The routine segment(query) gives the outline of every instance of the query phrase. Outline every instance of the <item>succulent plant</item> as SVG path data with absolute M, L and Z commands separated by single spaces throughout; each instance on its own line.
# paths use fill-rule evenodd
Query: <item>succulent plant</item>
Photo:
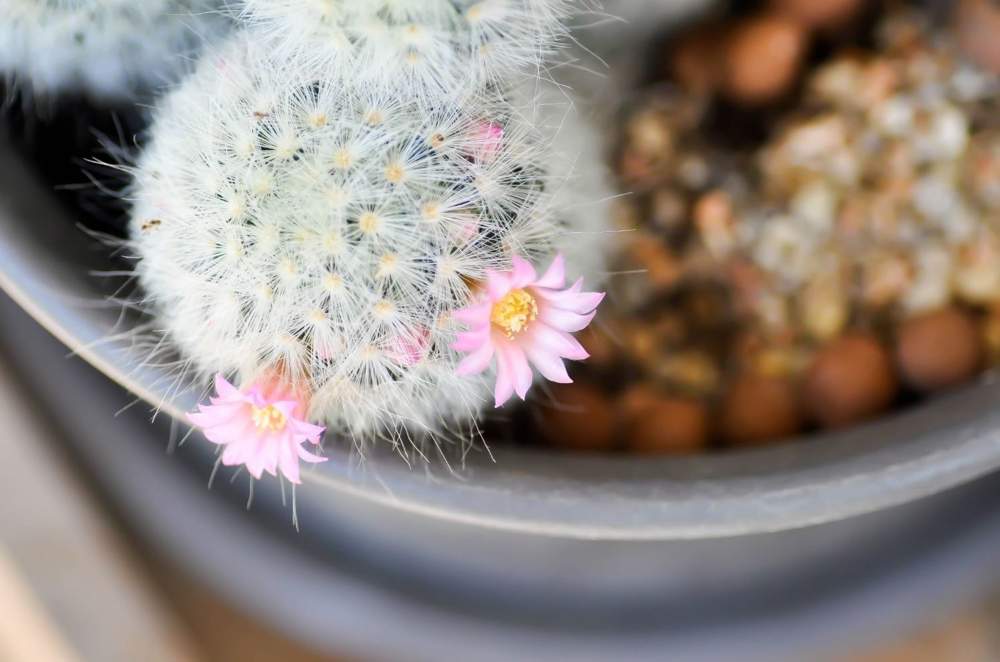
M 538 261 L 565 247 L 572 273 L 601 271 L 600 158 L 572 153 L 577 144 L 598 144 L 559 90 L 538 95 L 473 84 L 458 85 L 448 94 L 405 93 L 358 78 L 351 60 L 304 60 L 277 54 L 251 30 L 204 57 L 194 75 L 166 97 L 155 113 L 149 144 L 136 165 L 132 233 L 138 278 L 159 327 L 182 354 L 182 367 L 203 375 L 236 374 L 243 383 L 277 371 L 311 395 L 309 418 L 360 441 L 376 435 L 396 440 L 465 430 L 491 394 L 484 377 L 456 377 L 455 327 L 449 313 L 464 306 L 488 270 L 508 269 L 515 255 Z M 578 182 L 592 188 L 584 195 L 595 204 L 565 203 Z M 598 167 L 598 174 L 579 177 L 575 173 Z M 397 2 L 391 7 L 416 7 L 412 2 Z
M 279 52 L 279 56 L 324 62 L 335 60 L 338 67 L 350 62 L 355 80 L 385 86 L 403 85 L 408 90 L 450 91 L 463 84 L 478 85 L 510 80 L 520 74 L 537 75 L 545 58 L 557 49 L 565 32 L 563 20 L 571 9 L 570 0 L 312 0 L 245 0 L 241 17 L 257 34 Z
M 5 0 L 0 5 L 0 73 L 31 98 L 43 98 L 67 91 L 84 93 L 99 99 L 125 99 L 144 87 L 165 85 L 187 66 L 189 56 L 200 45 L 206 34 L 216 35 L 228 29 L 229 21 L 215 10 L 217 3 L 209 0 Z

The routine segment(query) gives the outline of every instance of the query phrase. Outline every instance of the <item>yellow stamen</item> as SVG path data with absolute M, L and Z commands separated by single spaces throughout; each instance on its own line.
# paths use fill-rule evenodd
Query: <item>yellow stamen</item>
M 385 171 L 385 178 L 392 184 L 400 184 L 406 177 L 406 172 L 402 165 L 398 163 L 392 163 L 388 165 Z
M 378 216 L 371 212 L 366 212 L 359 218 L 359 227 L 362 232 L 367 235 L 371 235 L 376 233 L 379 227 L 380 223 Z
M 530 293 L 523 289 L 513 289 L 493 305 L 490 321 L 502 330 L 508 338 L 512 339 L 526 328 L 528 324 L 536 319 L 538 314 L 538 308 L 536 300 Z
M 286 416 L 278 409 L 273 405 L 268 405 L 262 409 L 252 405 L 251 415 L 254 425 L 260 430 L 272 432 L 278 432 L 284 429 L 287 423 Z
M 350 151 L 345 148 L 340 148 L 334 154 L 334 166 L 338 169 L 344 170 L 350 168 L 353 162 L 353 157 Z

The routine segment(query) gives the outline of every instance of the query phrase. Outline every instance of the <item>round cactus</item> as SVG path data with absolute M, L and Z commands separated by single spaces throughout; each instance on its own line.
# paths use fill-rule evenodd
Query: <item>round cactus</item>
M 136 166 L 132 231 L 139 281 L 162 329 L 183 355 L 186 366 L 202 374 L 238 374 L 242 382 L 277 370 L 312 394 L 310 417 L 357 438 L 446 433 L 454 423 L 471 420 L 490 396 L 485 378 L 456 377 L 455 327 L 449 313 L 464 306 L 487 271 L 508 268 L 514 255 L 540 260 L 567 244 L 570 257 L 599 255 L 598 213 L 578 204 L 568 211 L 553 204 L 572 187 L 570 175 L 585 165 L 568 150 L 551 153 L 555 131 L 585 131 L 564 102 L 542 104 L 468 86 L 446 98 L 396 94 L 358 81 L 349 66 L 316 71 L 275 57 L 251 39 L 240 36 L 219 51 L 205 56 L 194 75 L 166 98 L 154 116 L 150 143 Z M 594 136 L 575 134 L 572 142 L 596 144 Z
M 0 5 L 0 75 L 8 78 L 32 97 L 44 97 L 63 92 L 83 92 L 97 98 L 126 98 L 142 87 L 162 85 L 176 78 L 176 73 L 186 67 L 186 57 L 199 46 L 206 33 L 217 34 L 226 29 L 228 22 L 214 8 L 216 3 L 208 0 L 17 0 L 4 0 Z
M 338 66 L 350 65 L 357 80 L 383 86 L 401 84 L 408 89 L 449 91 L 463 83 L 482 84 L 510 79 L 520 73 L 537 74 L 544 58 L 558 47 L 564 32 L 562 20 L 570 8 L 570 0 L 311 0 L 244 0 L 243 20 L 284 57 L 320 61 L 338 60 Z

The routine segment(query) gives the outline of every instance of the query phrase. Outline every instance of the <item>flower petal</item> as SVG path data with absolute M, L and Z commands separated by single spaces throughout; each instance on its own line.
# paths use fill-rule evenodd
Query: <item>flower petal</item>
M 224 424 L 203 428 L 202 433 L 208 440 L 217 444 L 229 444 L 241 442 L 243 440 L 256 440 L 255 427 L 253 423 L 249 418 L 239 417 L 231 420 Z
M 477 328 L 483 326 L 488 326 L 492 309 L 492 302 L 487 301 L 453 311 L 451 314 L 452 318 L 473 328 Z
M 586 314 L 595 310 L 605 297 L 607 293 L 599 292 L 575 292 L 571 290 L 556 291 L 552 290 L 538 290 L 537 294 L 549 304 L 557 308 L 581 314 Z
M 220 399 L 227 400 L 242 399 L 243 394 L 219 372 L 214 379 L 214 385 L 216 393 Z
M 229 444 L 224 450 L 221 459 L 223 464 L 227 466 L 234 466 L 243 464 L 247 455 L 247 451 L 252 448 L 252 444 L 247 442 Z
M 261 435 L 255 444 L 252 451 L 247 456 L 245 462 L 248 471 L 256 478 L 260 478 L 265 468 L 270 473 L 274 474 L 277 466 L 277 461 L 278 449 L 275 443 L 276 439 L 275 435 Z
M 572 379 L 568 375 L 563 361 L 557 356 L 546 352 L 537 348 L 526 349 L 526 354 L 531 362 L 547 380 L 558 383 L 572 383 Z
M 508 275 L 500 272 L 491 271 L 487 271 L 487 281 L 486 285 L 489 296 L 492 301 L 496 301 L 504 297 L 512 288 L 510 279 Z
M 314 444 L 319 444 L 322 436 L 326 429 L 324 426 L 319 426 L 295 419 L 290 422 L 295 433 L 303 438 L 302 441 L 308 441 Z
M 506 353 L 506 347 L 497 347 L 497 378 L 494 391 L 495 399 L 495 407 L 500 408 L 514 393 L 513 370 Z
M 326 462 L 328 458 L 314 454 L 307 450 L 303 447 L 299 446 L 296 450 L 299 458 L 310 463 L 317 463 Z
M 230 406 L 225 405 L 211 406 L 199 405 L 199 411 L 187 413 L 186 416 L 189 422 L 194 425 L 201 428 L 206 428 L 226 424 L 236 416 L 244 405 Z
M 299 459 L 295 449 L 296 445 L 290 443 L 286 443 L 281 446 L 279 453 L 279 468 L 284 477 L 294 484 L 300 484 Z
M 501 351 L 505 353 L 507 362 L 511 371 L 513 384 L 515 393 L 523 400 L 524 400 L 533 380 L 533 374 L 524 351 L 517 343 L 508 343 L 506 347 Z
M 464 352 L 469 352 L 474 351 L 490 341 L 489 337 L 491 329 L 488 326 L 477 330 L 458 333 L 456 341 L 451 346 L 453 350 Z
M 534 282 L 537 277 L 536 271 L 530 262 L 516 255 L 512 259 L 512 270 L 510 276 L 510 288 L 522 288 Z
M 460 376 L 479 374 L 488 368 L 494 353 L 494 346 L 492 342 L 488 341 L 478 349 L 464 358 L 459 364 L 456 369 L 456 374 Z
M 270 399 L 266 395 L 260 387 L 254 386 L 245 392 L 245 399 L 258 408 L 264 408 L 270 403 Z
M 597 312 L 591 312 L 583 315 L 568 311 L 562 310 L 557 308 L 546 306 L 540 312 L 539 319 L 549 326 L 562 331 L 571 332 L 579 331 L 587 327 L 593 319 Z
M 561 253 L 556 255 L 549 267 L 543 275 L 532 284 L 539 288 L 558 289 L 563 287 L 565 282 L 565 261 L 564 257 Z
M 539 351 L 544 351 L 549 354 L 572 360 L 582 360 L 589 358 L 589 354 L 581 344 L 568 333 L 555 329 L 544 324 L 536 324 L 532 328 L 528 346 Z
M 553 353 L 557 354 L 561 357 L 573 361 L 582 361 L 590 358 L 590 354 L 579 341 L 567 332 L 558 330 L 540 323 L 535 329 L 535 338 L 539 345 L 547 348 Z

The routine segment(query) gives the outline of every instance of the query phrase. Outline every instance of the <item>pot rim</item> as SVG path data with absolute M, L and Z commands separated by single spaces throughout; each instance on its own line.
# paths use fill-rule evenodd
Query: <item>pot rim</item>
M 140 535 L 222 595 L 285 632 L 324 650 L 390 659 L 442 659 L 457 650 L 480 651 L 483 659 L 607 660 L 628 651 L 628 659 L 801 659 L 813 651 L 844 647 L 843 632 L 850 631 L 857 646 L 926 619 L 931 604 L 935 613 L 980 599 L 996 573 L 995 560 L 1000 538 L 1000 513 L 991 509 L 993 489 L 981 483 L 959 492 L 946 512 L 960 515 L 943 536 L 938 517 L 914 517 L 912 511 L 900 517 L 914 528 L 896 529 L 906 554 L 876 553 L 864 574 L 849 573 L 833 583 L 816 582 L 816 575 L 789 575 L 819 591 L 804 605 L 795 592 L 785 600 L 764 595 L 758 607 L 701 627 L 683 623 L 679 629 L 662 626 L 669 618 L 631 628 L 591 631 L 587 624 L 547 627 L 522 618 L 514 605 L 488 615 L 469 607 L 467 600 L 482 601 L 482 592 L 444 592 L 446 599 L 427 598 L 434 584 L 416 592 L 368 567 L 358 567 L 350 558 L 371 549 L 365 541 L 346 554 L 336 543 L 329 552 L 313 548 L 316 539 L 291 532 L 278 485 L 263 485 L 260 495 L 270 506 L 248 514 L 240 486 L 227 486 L 209 493 L 203 488 L 213 460 L 186 452 L 166 466 L 159 445 L 127 443 L 143 435 L 142 420 L 131 411 L 123 420 L 95 419 L 84 406 L 54 415 L 55 431 L 81 431 L 67 439 Z M 55 340 L 47 339 L 0 294 L 0 333 L 17 339 L 14 345 L 23 354 L 7 357 L 14 370 L 50 413 L 67 387 L 92 405 L 112 407 L 122 394 L 84 365 L 60 364 Z M 37 361 L 47 367 L 38 374 L 25 373 L 40 351 Z M 722 545 L 755 547 L 755 541 L 727 540 Z M 11 309 L 17 317 L 8 326 L 3 314 Z M 461 583 L 469 577 L 460 571 L 451 578 Z M 417 563 L 409 572 L 422 573 L 424 566 Z M 927 505 L 921 512 L 936 512 L 936 505 Z M 930 545 L 914 544 L 930 536 Z M 384 624 L 374 632 L 369 623 Z
M 449 470 L 433 461 L 418 471 L 384 448 L 360 460 L 348 447 L 328 446 L 329 461 L 306 473 L 307 488 L 349 494 L 421 515 L 474 525 L 536 534 L 589 539 L 651 540 L 720 537 L 769 532 L 830 522 L 904 503 L 969 481 L 1000 468 L 1000 386 L 989 375 L 978 384 L 861 426 L 817 434 L 775 447 L 688 458 L 566 455 L 544 450 L 498 447 L 469 457 L 459 469 Z M 194 407 L 195 394 L 191 388 L 170 397 L 164 386 L 171 383 L 164 373 L 143 364 L 137 351 L 119 337 L 120 310 L 105 303 L 87 271 L 100 264 L 62 211 L 11 154 L 0 155 L 0 171 L 7 175 L 0 186 L 0 288 L 71 351 L 156 409 L 183 422 L 183 412 Z

